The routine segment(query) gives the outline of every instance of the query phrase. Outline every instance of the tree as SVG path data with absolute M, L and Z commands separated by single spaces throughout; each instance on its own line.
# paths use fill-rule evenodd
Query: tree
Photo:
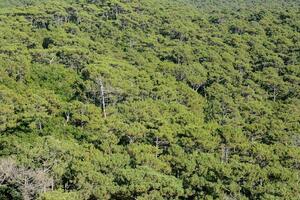
M 39 169 L 34 170 L 21 167 L 17 166 L 14 160 L 7 158 L 9 159 L 2 159 L 1 161 L 0 170 L 1 184 L 9 185 L 13 185 L 18 188 L 19 188 L 22 194 L 22 196 L 24 200 L 28 200 L 32 199 L 38 194 L 42 192 L 45 192 L 51 188 L 51 185 L 53 190 L 53 180 L 49 176 L 45 170 Z

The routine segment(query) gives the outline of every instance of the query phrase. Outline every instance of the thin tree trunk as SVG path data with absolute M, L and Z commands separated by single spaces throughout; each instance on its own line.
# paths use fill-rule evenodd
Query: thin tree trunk
M 104 91 L 104 87 L 101 79 L 99 79 L 100 89 L 101 96 L 102 100 L 102 109 L 104 117 L 105 119 L 107 117 L 106 112 L 105 96 Z

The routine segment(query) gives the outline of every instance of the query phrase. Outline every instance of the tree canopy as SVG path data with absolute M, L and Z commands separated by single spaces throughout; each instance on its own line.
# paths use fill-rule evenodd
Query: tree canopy
M 0 199 L 82 200 L 111 199 L 121 200 L 172 199 L 277 199 L 295 200 L 300 199 L 300 5 L 296 0 L 257 1 L 142 0 L 0 0 Z

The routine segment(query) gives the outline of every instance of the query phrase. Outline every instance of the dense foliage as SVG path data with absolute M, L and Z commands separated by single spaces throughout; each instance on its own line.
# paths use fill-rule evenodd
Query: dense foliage
M 298 1 L 222 1 L 216 6 L 216 1 L 126 0 L 70 0 L 66 1 L 0 0 L 0 199 L 7 200 L 14 199 L 67 200 L 84 199 L 88 200 L 103 199 L 278 199 L 296 200 L 300 198 L 300 6 Z

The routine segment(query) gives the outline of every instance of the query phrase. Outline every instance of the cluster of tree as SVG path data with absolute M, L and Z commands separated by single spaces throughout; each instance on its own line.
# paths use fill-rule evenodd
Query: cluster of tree
M 220 1 L 217 7 L 214 1 L 176 0 L 70 0 L 64 1 L 0 0 L 0 199 L 74 200 L 79 199 L 231 199 L 300 199 L 300 5 L 298 1 L 288 0 L 267 1 L 263 4 L 256 1 Z

